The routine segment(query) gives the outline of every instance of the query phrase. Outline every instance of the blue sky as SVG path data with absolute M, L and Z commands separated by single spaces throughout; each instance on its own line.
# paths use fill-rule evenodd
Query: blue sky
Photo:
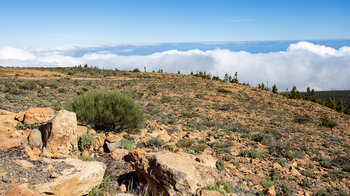
M 230 41 L 292 40 L 346 39 L 350 39 L 350 1 L 344 0 L 244 0 L 134 0 L 127 1 L 107 0 L 27 0 L 0 0 L 0 46 L 26 47 L 35 47 L 79 44 L 77 45 L 148 43 L 181 42 Z

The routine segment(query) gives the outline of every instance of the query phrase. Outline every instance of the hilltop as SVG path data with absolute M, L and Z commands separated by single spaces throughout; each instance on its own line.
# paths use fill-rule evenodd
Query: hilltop
M 274 191 L 279 195 L 306 194 L 350 195 L 350 116 L 339 113 L 321 105 L 304 100 L 291 99 L 260 89 L 239 84 L 208 80 L 193 76 L 180 74 L 131 72 L 114 70 L 104 70 L 93 68 L 73 67 L 75 68 L 0 68 L 0 109 L 18 113 L 34 107 L 49 107 L 57 111 L 65 109 L 67 101 L 77 95 L 81 95 L 91 89 L 110 91 L 115 90 L 130 96 L 143 107 L 147 116 L 147 126 L 139 132 L 106 133 L 96 129 L 93 135 L 104 134 L 114 134 L 132 141 L 132 148 L 154 153 L 165 151 L 175 153 L 183 153 L 193 156 L 205 155 L 204 162 L 213 159 L 218 173 L 217 186 L 213 185 L 205 188 L 225 192 L 229 192 L 239 195 L 270 193 Z M 103 162 L 113 153 L 100 152 L 95 149 L 88 151 Z M 120 167 L 121 172 L 110 176 L 120 178 L 127 167 Z M 163 141 L 151 146 L 149 142 L 153 137 Z M 325 126 L 325 121 L 333 123 L 332 128 Z M 78 122 L 78 124 L 92 128 L 83 122 Z M 222 189 L 227 186 L 227 190 Z

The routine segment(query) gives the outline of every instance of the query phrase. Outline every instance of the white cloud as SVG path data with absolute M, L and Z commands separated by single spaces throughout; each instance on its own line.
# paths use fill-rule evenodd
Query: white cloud
M 137 67 L 142 69 L 145 65 L 148 71 L 162 69 L 167 72 L 175 72 L 188 73 L 191 71 L 206 71 L 214 74 L 218 73 L 222 77 L 226 72 L 232 75 L 237 71 L 241 82 L 248 82 L 253 85 L 262 82 L 269 82 L 270 86 L 275 83 L 281 91 L 296 85 L 298 89 L 304 90 L 309 86 L 318 90 L 343 89 L 350 89 L 350 47 L 343 47 L 339 49 L 314 44 L 307 42 L 299 42 L 289 46 L 286 51 L 253 54 L 245 51 L 235 52 L 225 49 L 220 49 L 203 51 L 197 49 L 185 51 L 171 50 L 155 53 L 148 55 L 132 55 L 126 56 L 110 52 L 107 47 L 94 47 L 94 51 L 98 50 L 98 52 L 91 52 L 89 47 L 61 47 L 46 49 L 13 48 L 9 47 L 0 48 L 0 65 L 5 66 L 72 66 L 85 63 L 103 68 L 130 70 Z M 79 52 L 84 53 L 78 56 L 71 55 Z

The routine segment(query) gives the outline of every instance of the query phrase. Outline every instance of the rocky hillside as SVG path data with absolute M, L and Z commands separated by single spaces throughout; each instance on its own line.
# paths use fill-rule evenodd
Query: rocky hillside
M 95 188 L 89 194 L 101 194 L 106 191 L 112 194 L 123 192 L 136 194 L 171 195 L 213 195 L 217 194 L 236 195 L 350 195 L 350 117 L 309 101 L 288 99 L 264 90 L 242 85 L 209 80 L 181 74 L 151 73 L 138 73 L 87 68 L 22 69 L 8 68 L 0 68 L 0 107 L 3 111 L 0 120 L 1 125 L 0 154 L 1 160 L 0 173 L 2 177 L 0 188 L 3 191 L 26 184 L 31 191 L 38 193 L 37 185 L 53 182 L 52 173 L 65 176 L 63 170 L 76 167 L 69 161 L 78 157 L 83 160 L 98 160 L 91 163 L 103 162 L 107 169 Z M 76 95 L 82 94 L 90 89 L 116 90 L 132 97 L 142 105 L 147 115 L 147 124 L 144 129 L 115 132 L 101 131 L 79 121 L 77 128 L 60 136 L 71 135 L 65 144 L 49 135 L 48 142 L 55 147 L 39 146 L 30 147 L 30 134 L 37 128 L 41 134 L 47 133 L 41 127 L 50 122 L 65 109 L 65 102 Z M 21 175 L 15 175 L 9 170 L 26 171 L 13 162 L 24 160 L 32 164 L 36 171 L 44 171 L 52 158 L 58 158 L 59 162 L 52 164 L 54 172 L 42 173 L 41 178 L 33 179 L 25 172 Z M 48 118 L 43 121 L 36 119 L 26 122 L 28 114 L 34 116 L 44 109 L 27 109 L 47 106 L 53 109 L 53 115 L 42 114 Z M 76 148 L 81 142 L 82 137 L 89 141 L 84 147 Z M 68 149 L 63 152 L 55 152 L 63 146 Z M 37 154 L 41 159 L 31 159 L 32 154 Z M 95 182 L 91 182 L 87 189 L 91 189 Z

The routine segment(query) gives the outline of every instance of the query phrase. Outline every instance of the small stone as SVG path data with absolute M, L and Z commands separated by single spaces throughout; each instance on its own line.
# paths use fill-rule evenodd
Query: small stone
M 123 193 L 125 193 L 127 190 L 125 185 L 123 183 L 119 188 L 118 190 Z
M 28 183 L 28 179 L 26 178 L 20 178 L 20 182 L 23 183 Z
M 14 163 L 21 166 L 26 169 L 28 169 L 34 166 L 33 164 L 25 160 L 16 160 L 12 162 Z
M 86 150 L 85 149 L 82 153 L 82 156 L 85 157 L 89 157 L 89 152 Z
M 57 174 L 55 173 L 53 173 L 49 176 L 52 178 L 57 178 Z
M 3 176 L 2 177 L 2 181 L 6 183 L 9 183 L 10 181 L 6 175 L 5 175 Z
M 42 170 L 45 172 L 49 172 L 53 169 L 53 165 L 52 164 L 48 164 L 50 165 L 46 165 L 48 166 Z
M 116 160 L 120 160 L 129 153 L 129 151 L 125 149 L 116 149 L 111 153 L 111 157 Z
M 104 148 L 102 147 L 101 146 L 98 150 L 99 153 L 104 153 Z
M 96 131 L 94 129 L 90 129 L 88 132 L 89 134 L 94 135 L 96 134 Z
M 41 132 L 37 129 L 33 129 L 30 134 L 28 139 L 29 141 L 29 145 L 33 148 L 35 147 L 41 149 L 43 145 L 42 136 Z
M 275 186 L 271 186 L 269 187 L 268 187 L 266 191 L 267 195 L 268 196 L 276 196 Z

